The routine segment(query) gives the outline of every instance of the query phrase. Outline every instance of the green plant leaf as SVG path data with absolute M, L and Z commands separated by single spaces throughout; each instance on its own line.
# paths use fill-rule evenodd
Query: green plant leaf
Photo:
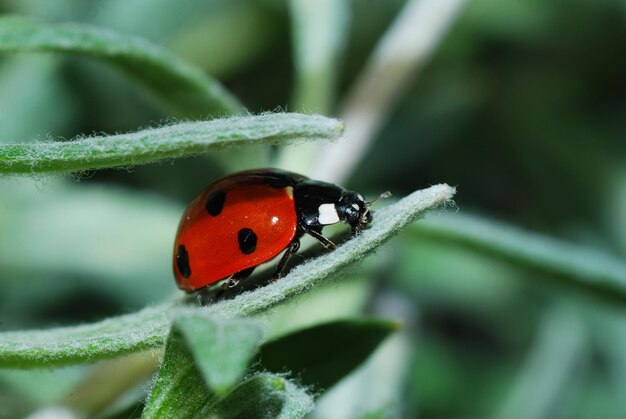
M 278 375 L 263 373 L 259 373 L 245 380 L 226 397 L 213 405 L 205 407 L 197 417 L 204 417 L 266 419 L 293 419 L 303 417 L 314 408 L 313 397 L 304 390 L 289 380 Z
M 528 269 L 541 274 L 543 278 L 550 278 L 561 284 L 581 290 L 590 295 L 595 295 L 603 300 L 617 303 L 622 305 L 626 304 L 626 263 L 599 251 L 526 231 L 506 224 L 465 215 L 442 215 L 428 219 L 411 227 L 410 232 L 430 239 L 459 245 L 492 257 L 498 257 L 524 269 Z
M 163 361 L 159 370 L 150 395 L 143 412 L 142 418 L 173 417 L 189 418 L 194 417 L 196 412 L 209 402 L 210 393 L 203 376 L 194 363 L 193 357 L 185 344 L 184 339 L 180 334 L 172 333 L 167 341 Z
M 356 416 L 355 419 L 388 419 L 393 418 L 398 416 L 392 407 L 384 407 L 379 409 L 378 409 Z
M 335 119 L 312 115 L 269 113 L 256 116 L 236 117 L 207 121 L 187 122 L 130 133 L 109 136 L 81 138 L 67 142 L 62 141 L 27 144 L 0 145 L 0 174 L 27 174 L 69 172 L 110 167 L 144 164 L 162 159 L 188 156 L 245 144 L 289 144 L 304 140 L 325 139 L 336 139 L 343 133 L 343 124 Z
M 168 302 L 157 306 L 147 308 L 135 313 L 114 317 L 92 324 L 35 331 L 3 332 L 0 336 L 0 367 L 18 368 L 59 366 L 110 358 L 134 352 L 163 346 L 169 327 L 167 312 L 176 304 Z
M 0 367 L 16 367 L 21 368 L 73 364 L 93 360 L 112 357 L 139 350 L 162 346 L 169 326 L 166 312 L 175 307 L 176 303 L 166 303 L 132 314 L 113 318 L 85 326 L 59 328 L 45 331 L 25 331 L 0 333 Z M 264 311 L 289 298 L 302 293 L 324 280 L 328 280 L 342 269 L 360 260 L 403 228 L 432 208 L 444 205 L 452 199 L 456 189 L 443 184 L 415 192 L 393 204 L 375 211 L 372 227 L 340 246 L 334 251 L 307 261 L 295 268 L 281 280 L 250 292 L 245 292 L 230 300 L 226 300 L 209 306 L 205 309 L 214 315 L 229 318 L 251 315 Z
M 261 327 L 257 323 L 250 320 L 217 320 L 203 309 L 182 309 L 175 312 L 173 324 L 169 339 L 183 338 L 185 346 L 191 355 L 207 386 L 216 394 L 222 395 L 228 392 L 239 380 L 244 374 L 253 355 L 257 352 L 260 341 L 263 335 Z
M 209 115 L 226 115 L 242 113 L 243 109 L 236 99 L 217 82 L 207 76 L 200 70 L 186 63 L 167 51 L 143 39 L 109 30 L 85 25 L 50 23 L 26 17 L 11 16 L 0 18 L 0 52 L 53 52 L 89 56 L 117 67 L 145 85 L 160 98 L 177 110 L 181 116 L 205 117 Z
M 201 409 L 215 404 L 219 397 L 225 395 L 239 380 L 244 374 L 253 355 L 257 352 L 262 333 L 260 326 L 252 320 L 218 320 L 205 309 L 177 309 L 172 313 L 174 320 L 167 342 L 163 362 L 144 412 L 144 417 L 170 417 L 174 411 L 176 417 L 200 417 L 197 412 Z
M 398 328 L 398 323 L 393 321 L 378 319 L 351 319 L 331 322 L 307 328 L 266 343 L 262 345 L 260 353 L 260 362 L 262 367 L 272 372 L 283 372 L 290 371 L 296 375 L 302 383 L 307 386 L 312 385 L 319 389 L 326 389 L 330 387 L 366 360 L 369 356 L 388 335 Z
M 143 413 L 143 418 L 169 417 L 186 418 L 202 418 L 209 417 L 232 418 L 244 417 L 248 418 L 301 417 L 313 408 L 313 400 L 306 392 L 282 377 L 265 373 L 257 374 L 244 380 L 222 399 L 211 393 L 207 388 L 202 375 L 194 363 L 194 359 L 183 342 L 182 336 L 174 333 L 168 341 L 163 362 L 152 391 Z

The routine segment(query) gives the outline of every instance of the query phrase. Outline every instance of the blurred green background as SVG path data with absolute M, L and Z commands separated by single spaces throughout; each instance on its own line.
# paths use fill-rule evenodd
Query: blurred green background
M 626 254 L 626 3 L 622 0 L 469 0 L 421 72 L 414 74 L 365 155 L 344 186 L 372 196 L 389 189 L 398 197 L 428 185 L 444 182 L 458 186 L 458 215 L 474 214 L 575 243 L 624 261 Z M 359 311 L 401 318 L 405 325 L 363 368 L 322 397 L 315 417 L 352 417 L 377 409 L 395 417 L 452 418 L 623 418 L 626 411 L 626 318 L 621 304 L 556 285 L 544 273 L 409 229 L 379 252 L 350 278 L 298 298 L 295 311 L 314 320 Z M 0 178 L 0 331 L 91 322 L 112 315 L 133 311 L 178 293 L 170 271 L 170 252 L 178 220 L 184 206 L 204 185 L 236 168 L 245 167 L 233 153 L 164 162 L 125 170 L 104 170 L 68 177 Z M 91 1 L 1 0 L 0 13 L 37 16 L 52 21 L 84 22 L 140 36 L 166 47 L 222 82 L 253 113 L 275 110 L 302 110 L 295 103 L 294 29 L 287 4 L 279 0 L 123 0 Z M 134 81 L 102 63 L 85 58 L 47 54 L 20 54 L 0 56 L 0 141 L 7 143 L 134 130 L 168 121 L 173 115 Z M 348 7 L 334 103 L 322 112 L 337 116 L 343 99 L 404 2 L 399 0 L 351 0 Z M 31 372 L 0 371 L 0 417 L 18 417 L 64 396 L 84 373 L 83 367 Z M 274 327 L 281 329 L 280 310 L 274 317 Z

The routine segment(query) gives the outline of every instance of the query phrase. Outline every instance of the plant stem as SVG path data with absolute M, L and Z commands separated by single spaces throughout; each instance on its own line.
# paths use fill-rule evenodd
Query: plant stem
M 345 181 L 367 150 L 370 144 L 418 70 L 422 68 L 441 41 L 464 4 L 466 0 L 410 0 L 376 47 L 366 67 L 348 94 L 340 112 L 341 118 L 345 121 L 347 129 L 344 141 L 320 149 L 312 177 L 330 182 L 341 183 Z

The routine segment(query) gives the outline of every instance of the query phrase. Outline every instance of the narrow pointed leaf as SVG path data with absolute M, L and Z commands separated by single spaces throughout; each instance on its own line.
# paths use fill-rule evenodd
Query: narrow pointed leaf
M 130 353 L 163 346 L 169 327 L 167 312 L 175 305 L 170 302 L 147 308 L 135 313 L 110 318 L 96 323 L 70 327 L 55 328 L 48 330 L 8 332 L 0 333 L 0 367 L 19 368 L 46 367 L 75 364 L 119 356 Z
M 259 373 L 244 381 L 238 386 L 225 398 L 201 411 L 198 417 L 204 417 L 262 419 L 294 419 L 303 417 L 314 408 L 313 397 L 304 390 L 286 378 L 276 375 L 265 373 Z
M 222 395 L 229 391 L 233 385 L 237 383 L 247 370 L 249 362 L 257 351 L 263 334 L 261 328 L 257 323 L 250 320 L 233 320 L 225 321 L 216 319 L 204 310 L 185 309 L 176 312 L 172 330 L 173 335 L 182 337 L 184 343 L 191 355 L 207 386 L 217 394 Z
M 206 117 L 208 115 L 226 115 L 243 113 L 243 109 L 236 99 L 217 82 L 206 75 L 200 70 L 188 64 L 167 51 L 143 39 L 109 30 L 86 25 L 51 23 L 27 17 L 10 16 L 0 18 L 0 52 L 53 52 L 88 56 L 115 66 L 147 87 L 156 95 L 176 110 L 180 116 Z
M 339 138 L 343 131 L 343 125 L 339 120 L 313 115 L 289 114 L 276 113 L 254 116 L 236 117 L 207 121 L 187 122 L 125 134 L 80 138 L 70 141 L 41 142 L 26 144 L 0 145 L 0 174 L 29 174 L 71 172 L 102 168 L 139 165 L 165 159 L 184 157 L 249 144 L 289 144 L 302 141 L 324 139 L 331 140 Z
M 180 335 L 174 335 L 168 342 L 163 362 L 151 394 L 141 417 L 146 418 L 174 417 L 179 418 L 204 418 L 208 417 L 231 418 L 301 418 L 314 407 L 312 397 L 294 384 L 282 377 L 266 373 L 257 374 L 244 380 L 222 399 L 209 391 L 200 372 L 194 363 L 193 358 L 185 346 Z
M 204 378 L 194 363 L 193 357 L 185 344 L 184 339 L 180 334 L 175 333 L 170 335 L 166 345 L 163 361 L 156 378 L 150 395 L 143 412 L 142 418 L 157 418 L 166 417 L 189 418 L 195 417 L 195 413 L 201 409 L 213 398 L 205 382 Z
M 327 389 L 364 362 L 385 338 L 399 327 L 397 322 L 378 319 L 353 319 L 336 321 L 301 330 L 265 344 L 261 347 L 260 360 L 262 367 L 272 372 L 281 372 L 290 371 L 296 375 L 304 385 L 311 385 L 318 389 Z
M 175 307 L 171 302 L 159 306 L 143 310 L 136 314 L 111 318 L 104 321 L 84 326 L 60 328 L 42 331 L 0 332 L 0 367 L 31 367 L 74 364 L 87 361 L 112 357 L 134 351 L 162 346 L 170 323 L 165 313 Z M 448 185 L 442 184 L 418 191 L 393 204 L 376 211 L 371 228 L 340 246 L 334 251 L 305 262 L 294 269 L 280 281 L 207 307 L 207 311 L 217 316 L 229 318 L 251 315 L 264 311 L 289 298 L 302 293 L 319 283 L 330 278 L 340 270 L 361 259 L 428 210 L 449 203 L 456 190 Z

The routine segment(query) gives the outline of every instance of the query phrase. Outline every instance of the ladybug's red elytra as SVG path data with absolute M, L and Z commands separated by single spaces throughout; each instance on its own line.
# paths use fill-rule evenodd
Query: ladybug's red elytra
M 182 216 L 175 241 L 173 263 L 174 273 L 178 287 L 186 291 L 195 291 L 228 278 L 227 286 L 231 287 L 250 275 L 256 266 L 268 261 L 285 251 L 274 274 L 274 280 L 282 276 L 289 258 L 299 249 L 301 237 L 306 233 L 318 240 L 328 249 L 334 249 L 336 245 L 322 234 L 323 227 L 341 222 L 348 223 L 354 236 L 372 221 L 372 215 L 363 196 L 333 184 L 314 180 L 294 173 L 273 169 L 262 169 L 241 172 L 222 178 L 206 187 L 191 203 Z

